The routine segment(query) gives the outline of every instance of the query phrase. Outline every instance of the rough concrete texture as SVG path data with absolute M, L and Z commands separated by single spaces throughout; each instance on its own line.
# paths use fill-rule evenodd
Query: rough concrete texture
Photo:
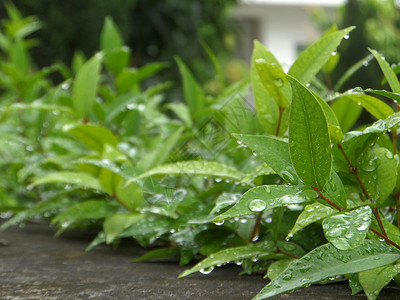
M 132 259 L 143 254 L 143 250 L 134 246 L 126 246 L 116 252 L 107 246 L 100 246 L 88 253 L 84 252 L 92 237 L 86 233 L 67 233 L 57 239 L 53 238 L 51 229 L 46 225 L 29 224 L 24 228 L 12 227 L 0 233 L 0 299 L 96 299 L 160 299 L 164 300 L 199 299 L 251 299 L 268 282 L 260 276 L 237 276 L 240 269 L 235 266 L 230 266 L 218 269 L 207 275 L 197 273 L 182 279 L 177 279 L 178 274 L 187 268 L 171 262 L 131 263 Z M 321 300 L 336 299 L 367 299 L 363 294 L 352 296 L 347 282 L 322 286 L 317 285 L 295 291 L 294 293 L 277 296 L 271 299 Z M 387 288 L 381 294 L 379 299 L 400 299 L 400 290 Z

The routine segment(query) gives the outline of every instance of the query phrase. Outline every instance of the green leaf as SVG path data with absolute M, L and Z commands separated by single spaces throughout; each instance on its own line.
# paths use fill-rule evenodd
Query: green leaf
M 260 42 L 256 41 L 254 43 L 254 48 L 251 60 L 251 71 L 250 69 L 251 81 L 253 90 L 255 106 L 257 111 L 257 116 L 265 132 L 269 134 L 275 134 L 276 129 L 278 120 L 279 110 L 277 103 L 275 101 L 265 88 L 259 75 L 256 68 L 255 61 L 258 59 L 264 59 L 268 63 L 274 64 L 277 66 L 281 66 L 277 60 L 272 53 L 265 48 Z
M 266 185 L 264 186 L 258 186 L 251 189 L 246 192 L 235 206 L 217 217 L 212 221 L 219 223 L 227 219 L 232 218 L 255 214 L 263 211 L 267 209 L 271 209 L 277 207 L 286 206 L 292 204 L 300 204 L 317 198 L 318 196 L 314 189 L 297 186 L 273 185 Z
M 384 203 L 387 198 L 393 191 L 396 185 L 397 177 L 397 169 L 399 161 L 398 156 L 394 156 L 391 151 L 385 148 L 378 148 L 374 150 L 377 160 L 377 176 L 375 184 L 377 185 L 378 189 L 378 197 L 376 200 L 378 206 Z
M 89 60 L 79 69 L 73 82 L 72 101 L 73 106 L 77 113 L 82 117 L 87 118 L 92 111 L 96 98 L 100 75 L 102 58 L 101 54 L 97 54 Z
M 334 214 L 335 210 L 328 206 L 323 205 L 318 202 L 314 202 L 305 206 L 304 209 L 298 217 L 294 226 L 288 234 L 286 238 L 287 240 L 293 237 L 295 233 L 296 233 L 307 226 L 313 223 L 324 219 L 328 216 Z
M 115 194 L 116 192 L 116 197 L 120 203 L 129 210 L 132 211 L 136 210 L 141 207 L 143 200 L 143 191 L 141 187 L 137 184 L 133 182 L 130 182 L 126 184 L 123 180 L 121 180 L 116 187 Z
M 26 75 L 30 69 L 30 65 L 29 56 L 26 48 L 25 48 L 23 40 L 18 38 L 14 43 L 11 48 L 10 51 L 10 58 L 13 64 L 13 65 L 16 69 L 21 75 Z
M 391 88 L 393 92 L 398 93 L 400 93 L 400 84 L 396 74 L 385 59 L 375 50 L 371 49 L 368 50 L 373 54 L 375 58 L 378 62 L 383 73 Z
M 130 59 L 131 51 L 129 47 L 124 46 L 120 48 L 113 49 L 105 55 L 104 60 L 107 69 L 115 74 L 119 74 L 124 68 L 128 67 Z
M 140 262 L 152 260 L 166 259 L 175 257 L 179 256 L 179 249 L 170 247 L 171 248 L 159 248 L 152 250 L 149 251 L 145 254 L 136 259 L 133 260 L 133 262 Z
M 229 166 L 220 163 L 209 161 L 202 161 L 183 161 L 159 166 L 152 169 L 140 175 L 137 179 L 143 178 L 156 175 L 170 175 L 211 176 L 215 176 L 219 178 L 226 179 L 235 180 L 240 181 L 244 176 L 244 174 L 237 170 Z
M 344 209 L 346 209 L 347 205 L 347 197 L 345 189 L 343 184 L 340 178 L 337 174 L 336 172 L 332 171 L 331 176 L 328 181 L 328 183 L 324 186 L 323 193 L 331 202 L 335 204 Z
M 279 67 L 272 63 L 268 63 L 265 59 L 260 58 L 255 60 L 255 66 L 262 83 L 268 92 L 277 103 L 279 107 L 284 108 L 288 107 L 289 103 L 290 103 L 291 93 L 290 85 L 283 70 Z
M 386 265 L 392 263 L 400 258 L 400 252 L 382 242 L 365 240 L 363 246 L 353 250 L 345 251 L 336 249 L 332 244 L 325 244 L 313 250 L 291 265 L 276 278 L 265 287 L 261 291 L 253 300 L 265 299 L 306 285 L 311 284 L 330 277 L 344 274 L 360 272 Z
M 96 190 L 102 190 L 98 179 L 86 173 L 78 172 L 65 172 L 59 171 L 61 172 L 56 172 L 37 179 L 27 187 L 31 188 L 38 185 L 52 183 L 56 183 L 69 184 L 78 185 L 86 188 L 90 188 Z
M 400 102 L 400 94 L 398 93 L 391 92 L 383 90 L 379 90 L 367 89 L 366 90 L 362 90 L 363 92 L 375 94 L 383 96 L 393 100 L 397 102 Z
M 102 154 L 105 143 L 117 148 L 118 140 L 112 132 L 106 128 L 100 126 L 89 124 L 70 124 L 63 127 L 63 130 L 71 134 L 79 140 L 90 149 L 94 150 Z
M 318 101 L 308 89 L 300 84 L 296 79 L 289 77 L 288 78 L 292 85 L 293 98 L 289 122 L 289 149 L 292 162 L 297 174 L 304 183 L 308 185 L 315 186 L 322 190 L 330 176 L 332 167 L 332 159 L 331 146 L 326 117 Z
M 200 262 L 190 269 L 185 271 L 178 276 L 179 279 L 195 272 L 200 272 L 204 273 L 211 272 L 216 265 L 223 264 L 227 263 L 231 261 L 238 261 L 249 258 L 261 258 L 269 256 L 276 256 L 275 252 L 276 248 L 273 242 L 269 241 L 265 241 L 267 242 L 254 243 L 246 245 L 247 246 L 234 247 L 222 250 L 211 255 Z
M 369 300 L 375 300 L 377 297 L 381 289 L 387 285 L 400 271 L 400 265 L 398 264 L 394 265 L 392 264 L 365 271 L 359 273 L 359 281 L 363 288 L 365 293 Z
M 342 212 L 330 216 L 324 219 L 323 223 L 322 223 L 325 235 L 328 241 L 339 250 L 350 250 L 359 247 L 364 241 L 370 225 L 372 216 L 372 211 L 369 206 L 365 206 L 350 211 Z
M 292 259 L 284 259 L 273 262 L 270 266 L 269 265 L 268 271 L 265 277 L 270 278 L 268 279 L 272 280 L 279 276 L 279 274 L 287 268 L 290 264 L 294 262 L 294 260 Z
M 69 207 L 51 220 L 51 224 L 60 223 L 63 228 L 68 227 L 69 225 L 79 221 L 91 219 L 102 219 L 115 213 L 116 209 L 114 206 L 107 202 L 102 200 L 90 200 L 79 203 L 77 203 Z
M 359 118 L 362 111 L 362 107 L 357 103 L 346 97 L 342 97 L 335 100 L 331 106 L 332 109 L 335 113 L 337 117 L 341 127 L 344 132 L 346 132 L 352 128 L 355 123 Z
M 116 214 L 109 217 L 104 221 L 103 227 L 107 244 L 109 244 L 122 232 L 133 224 L 144 218 L 145 216 L 141 214 L 125 213 L 127 214 Z
M 174 112 L 177 117 L 179 117 L 188 128 L 191 128 L 193 124 L 191 119 L 189 110 L 187 106 L 185 104 L 181 103 L 170 103 L 166 105 L 166 107 Z
M 43 102 L 36 100 L 38 101 L 34 101 L 31 103 L 14 103 L 11 105 L 3 107 L 0 107 L 0 111 L 4 112 L 13 111 L 33 110 L 49 112 L 62 113 L 66 113 L 71 115 L 75 114 L 74 113 L 70 108 L 62 106 L 42 103 Z
M 313 44 L 301 53 L 290 69 L 288 73 L 290 75 L 297 79 L 300 83 L 305 84 L 310 83 L 313 78 L 321 69 L 329 59 L 340 43 L 345 36 L 356 27 L 352 26 L 339 31 L 324 35 L 322 38 Z
M 101 48 L 105 53 L 112 51 L 113 49 L 120 48 L 123 46 L 123 41 L 120 33 L 119 30 L 113 21 L 111 17 L 107 16 L 105 19 L 104 25 L 101 32 L 100 41 Z
M 247 135 L 239 134 L 232 134 L 232 136 L 236 138 L 238 142 L 242 142 L 249 147 L 262 159 L 281 177 L 286 181 L 291 184 L 298 185 L 299 179 L 293 166 L 290 157 L 289 151 L 289 147 L 287 142 L 281 139 L 268 136 Z
M 372 115 L 379 120 L 380 119 L 385 119 L 394 113 L 393 109 L 388 105 L 382 101 L 374 97 L 361 93 L 355 93 L 351 92 L 349 93 L 343 94 L 345 99 L 349 99 L 354 102 L 358 105 L 360 105 L 364 108 Z
M 204 92 L 200 86 L 196 81 L 189 69 L 179 57 L 175 57 L 176 62 L 177 62 L 182 79 L 183 82 L 184 96 L 185 101 L 189 108 L 192 118 L 196 118 L 194 117 L 201 112 L 205 105 L 205 97 Z

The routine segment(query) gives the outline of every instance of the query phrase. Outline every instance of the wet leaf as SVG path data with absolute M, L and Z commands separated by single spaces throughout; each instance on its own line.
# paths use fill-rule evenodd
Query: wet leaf
M 258 186 L 249 190 L 244 194 L 236 205 L 224 213 L 218 216 L 214 220 L 214 222 L 221 222 L 227 219 L 259 213 L 267 209 L 271 209 L 277 207 L 286 206 L 292 204 L 300 204 L 317 198 L 318 194 L 313 189 L 304 187 L 296 186 L 274 185 L 267 185 L 263 186 Z
M 155 175 L 179 175 L 202 176 L 214 176 L 218 178 L 225 179 L 236 180 L 240 181 L 244 176 L 244 174 L 237 170 L 229 166 L 219 163 L 210 161 L 206 161 L 183 161 L 159 166 L 152 169 L 144 173 L 136 178 L 139 179 Z
M 324 219 L 323 223 L 322 223 L 325 235 L 328 241 L 339 250 L 349 250 L 354 249 L 362 245 L 363 241 L 364 241 L 370 225 L 372 217 L 372 211 L 369 206 L 365 206 L 350 211 L 342 212 L 330 216 Z
M 396 74 L 385 59 L 375 50 L 371 49 L 368 50 L 373 54 L 375 58 L 378 62 L 381 69 L 393 92 L 398 93 L 400 93 L 400 84 Z
M 267 136 L 247 135 L 239 134 L 233 134 L 237 141 L 243 143 L 253 150 L 262 159 L 282 178 L 289 183 L 295 185 L 299 183 L 299 179 L 295 171 L 290 158 L 289 149 L 288 143 L 284 140 L 273 137 Z
M 343 274 L 360 272 L 386 265 L 392 263 L 400 258 L 400 252 L 382 242 L 365 240 L 362 247 L 352 250 L 345 251 L 336 249 L 332 244 L 325 244 L 313 250 L 291 265 L 277 277 L 261 290 L 254 300 L 264 299 L 281 294 L 288 291 L 317 282 L 330 277 Z
M 332 55 L 332 52 L 336 51 L 336 49 L 344 37 L 356 27 L 352 26 L 354 27 L 349 27 L 342 30 L 326 34 L 316 42 L 310 46 L 304 51 L 298 57 L 291 67 L 288 73 L 290 75 L 297 79 L 300 83 L 305 84 L 310 83 L 313 78 L 321 69 L 329 59 Z
M 290 85 L 282 68 L 272 63 L 268 63 L 265 59 L 260 58 L 255 60 L 255 66 L 257 70 L 259 76 L 263 85 L 271 96 L 277 103 L 279 107 L 285 108 L 289 106 L 291 95 L 291 90 Z
M 203 273 L 208 271 L 211 272 L 214 267 L 220 264 L 224 264 L 250 258 L 261 258 L 271 256 L 275 257 L 276 256 L 275 252 L 276 248 L 271 240 L 265 242 L 255 243 L 244 246 L 236 247 L 225 249 L 210 255 L 190 269 L 185 271 L 178 276 L 179 279 L 188 275 L 199 271 Z
M 256 67 L 255 62 L 258 59 L 264 59 L 268 63 L 274 64 L 277 66 L 281 66 L 273 54 L 269 51 L 259 42 L 255 40 L 254 44 L 254 48 L 251 60 L 251 68 L 250 72 L 252 87 L 253 89 L 255 106 L 257 111 L 257 116 L 265 132 L 269 134 L 273 134 L 275 133 L 278 120 L 279 110 L 277 103 L 265 88 L 259 75 Z
M 377 177 L 375 183 L 378 189 L 378 196 L 376 200 L 378 205 L 383 204 L 389 195 L 391 195 L 396 185 L 397 179 L 397 169 L 399 161 L 398 156 L 394 156 L 391 151 L 385 148 L 378 148 L 373 150 L 378 161 L 377 163 L 378 165 L 376 170 L 377 172 Z
M 170 247 L 171 248 L 159 248 L 152 250 L 149 251 L 145 254 L 136 259 L 133 260 L 133 262 L 141 262 L 145 261 L 154 260 L 166 259 L 175 257 L 179 256 L 179 249 Z
M 324 219 L 328 216 L 334 214 L 335 210 L 327 206 L 323 205 L 318 202 L 317 202 L 306 205 L 301 213 L 297 219 L 295 224 L 287 236 L 287 239 L 293 237 L 295 233 L 309 225 L 320 220 Z
M 389 283 L 396 275 L 400 273 L 400 265 L 398 264 L 395 265 L 391 264 L 388 265 L 369 270 L 361 272 L 358 274 L 360 284 L 362 285 L 363 289 L 369 300 L 375 300 L 377 297 L 381 289 Z
M 37 179 L 29 185 L 29 188 L 32 187 L 43 184 L 54 183 L 71 184 L 93 189 L 96 190 L 102 190 L 98 179 L 86 173 L 78 172 L 55 172 L 50 174 L 43 177 Z
M 138 214 L 128 213 L 124 213 L 126 214 L 116 214 L 109 217 L 104 221 L 103 225 L 104 233 L 105 233 L 106 243 L 109 244 L 122 232 L 133 224 L 145 217 L 144 215 Z
M 336 172 L 332 171 L 331 176 L 328 181 L 323 190 L 323 194 L 332 202 L 340 207 L 344 209 L 346 209 L 347 205 L 347 197 L 345 189 L 341 179 L 340 178 L 337 174 Z
M 292 162 L 297 174 L 304 183 L 322 189 L 325 185 L 330 176 L 332 167 L 332 161 L 331 146 L 326 117 L 318 101 L 308 89 L 300 84 L 295 78 L 288 77 L 292 85 L 293 98 L 289 122 L 289 149 Z
M 352 128 L 357 120 L 358 120 L 360 115 L 362 111 L 362 107 L 355 102 L 348 98 L 344 97 L 339 97 L 341 98 L 336 99 L 331 106 L 332 109 L 335 113 L 337 117 L 341 127 L 344 132 L 346 132 Z

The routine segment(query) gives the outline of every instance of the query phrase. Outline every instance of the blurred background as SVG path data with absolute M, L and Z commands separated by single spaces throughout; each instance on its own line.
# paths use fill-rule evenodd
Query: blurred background
M 126 44 L 132 48 L 132 65 L 139 67 L 149 62 L 160 61 L 172 62 L 172 67 L 164 72 L 164 80 L 179 80 L 179 74 L 174 62 L 174 55 L 179 56 L 193 71 L 200 82 L 213 88 L 212 77 L 215 72 L 202 44 L 203 41 L 209 46 L 223 65 L 229 81 L 233 82 L 246 75 L 253 46 L 253 40 L 257 39 L 273 52 L 287 70 L 300 51 L 319 37 L 322 32 L 334 24 L 341 28 L 352 25 L 357 26 L 350 39 L 339 48 L 340 62 L 332 75 L 333 81 L 352 65 L 368 55 L 368 47 L 381 51 L 390 63 L 400 62 L 400 16 L 399 12 L 400 0 L 325 0 L 321 1 L 307 0 L 193 0 L 189 1 L 175 0 L 67 0 L 8 0 L 16 5 L 23 16 L 35 15 L 41 23 L 41 29 L 33 35 L 39 43 L 32 45 L 31 51 L 36 65 L 42 67 L 58 61 L 70 65 L 75 52 L 79 50 L 88 58 L 99 49 L 99 36 L 106 15 L 111 16 L 120 29 Z M 357 86 L 378 88 L 376 77 L 378 70 L 375 62 L 371 62 L 368 67 L 356 73 L 343 89 Z M 3 20 L 7 16 L 3 0 L 0 5 L 0 15 Z

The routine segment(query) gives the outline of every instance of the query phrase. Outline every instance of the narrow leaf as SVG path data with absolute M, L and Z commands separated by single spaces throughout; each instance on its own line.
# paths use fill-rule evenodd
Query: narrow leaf
M 318 195 L 313 189 L 296 186 L 274 185 L 268 185 L 264 186 L 258 186 L 251 189 L 246 192 L 235 206 L 214 219 L 215 223 L 221 222 L 227 219 L 249 215 L 261 212 L 267 209 L 271 209 L 277 207 L 286 206 L 292 204 L 299 204 L 316 199 Z
M 348 28 L 325 35 L 319 40 L 302 52 L 289 70 L 288 74 L 296 78 L 300 83 L 305 84 L 310 83 L 313 77 L 318 73 L 328 60 L 336 49 L 344 37 L 350 33 L 355 27 L 348 27 Z
M 298 185 L 299 179 L 295 171 L 290 158 L 289 150 L 289 146 L 287 142 L 281 139 L 276 138 L 268 136 L 247 135 L 239 134 L 232 134 L 237 140 L 238 142 L 243 143 L 249 147 L 262 159 L 281 177 L 286 181 L 291 184 Z
M 40 178 L 36 179 L 33 183 L 29 185 L 29 188 L 39 185 L 43 184 L 54 183 L 71 184 L 93 189 L 96 190 L 102 190 L 98 179 L 86 173 L 78 172 L 55 172 Z
M 209 271 L 211 272 L 214 266 L 227 263 L 233 261 L 237 261 L 249 258 L 253 258 L 255 257 L 260 258 L 268 256 L 276 256 L 275 252 L 276 248 L 273 242 L 270 241 L 255 243 L 244 246 L 230 248 L 222 250 L 211 255 L 200 262 L 190 269 L 185 271 L 178 276 L 179 279 L 195 272 L 210 270 Z
M 360 115 L 362 111 L 362 107 L 355 102 L 350 99 L 345 97 L 342 97 L 335 100 L 331 106 L 332 109 L 335 113 L 337 117 L 343 132 L 346 132 L 352 128 L 357 120 L 358 120 Z
M 391 88 L 394 93 L 400 93 L 400 84 L 396 74 L 385 59 L 375 50 L 371 49 L 368 50 L 373 54 L 375 58 L 378 62 L 383 73 Z
M 117 27 L 110 16 L 105 18 L 104 26 L 103 26 L 100 38 L 101 49 L 106 52 L 110 52 L 112 50 L 118 48 L 122 48 L 123 44 L 122 38 L 118 28 Z
M 305 184 L 318 187 L 322 189 L 330 176 L 332 165 L 332 158 L 329 133 L 326 117 L 318 101 L 308 89 L 302 85 L 295 79 L 289 76 L 288 78 L 292 85 L 293 98 L 289 122 L 289 149 L 292 162 L 297 174 Z
M 265 299 L 309 284 L 314 283 L 329 277 L 345 274 L 355 273 L 383 266 L 392 263 L 400 258 L 400 253 L 392 247 L 378 241 L 365 240 L 363 246 L 353 250 L 344 251 L 336 249 L 333 245 L 329 244 L 322 245 L 307 254 L 297 261 L 292 264 L 276 278 L 265 287 L 261 291 L 253 300 Z
M 107 244 L 109 244 L 122 232 L 133 224 L 144 218 L 144 215 L 139 214 L 127 213 L 125 214 L 116 214 L 111 216 L 104 221 L 103 227 Z

